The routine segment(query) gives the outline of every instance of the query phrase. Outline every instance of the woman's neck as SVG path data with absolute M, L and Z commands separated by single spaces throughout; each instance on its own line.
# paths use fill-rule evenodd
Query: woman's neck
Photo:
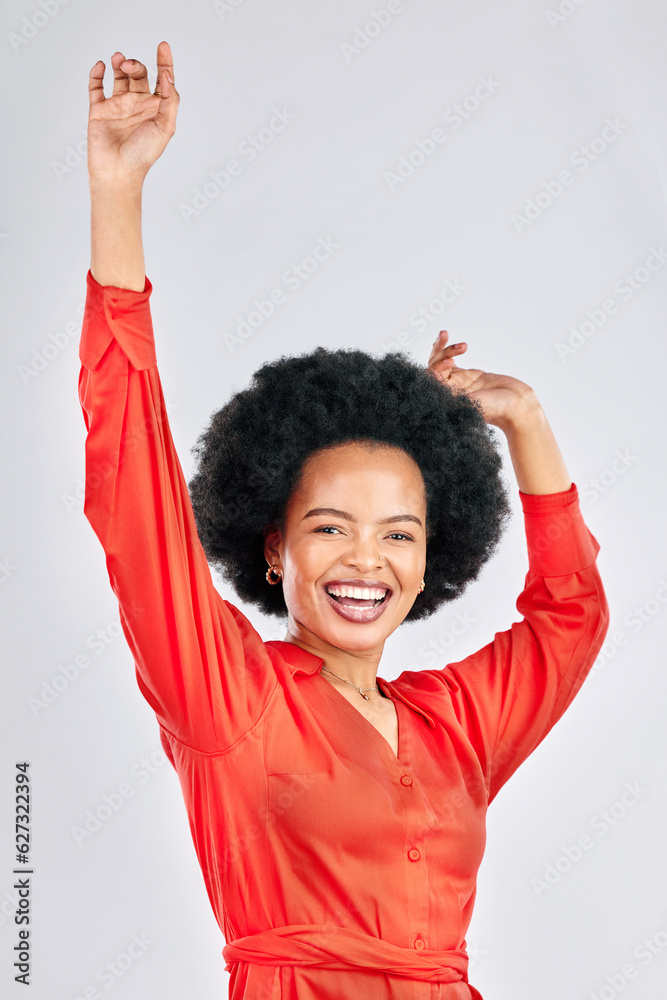
M 368 650 L 347 650 L 334 646 L 314 634 L 299 628 L 293 628 L 290 622 L 284 641 L 292 643 L 322 658 L 326 667 L 358 688 L 371 688 L 375 685 L 379 663 L 384 645 Z

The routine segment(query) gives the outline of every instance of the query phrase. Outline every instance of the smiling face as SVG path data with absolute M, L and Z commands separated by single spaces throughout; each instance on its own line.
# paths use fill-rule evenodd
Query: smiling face
M 265 552 L 268 563 L 276 563 L 282 572 L 282 586 L 289 614 L 288 639 L 325 653 L 327 645 L 351 652 L 381 652 L 382 644 L 406 617 L 418 594 L 425 567 L 426 547 L 426 504 L 424 482 L 417 463 L 400 448 L 353 441 L 319 451 L 310 456 L 287 505 L 283 532 L 274 527 L 265 532 Z

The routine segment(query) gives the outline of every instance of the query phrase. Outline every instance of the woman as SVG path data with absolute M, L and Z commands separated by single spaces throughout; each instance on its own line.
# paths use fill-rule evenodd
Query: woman
M 604 639 L 609 616 L 595 561 L 599 546 L 582 521 L 578 496 L 534 391 L 514 378 L 456 367 L 466 344 L 449 345 L 445 330 L 437 336 L 426 371 L 395 354 L 378 360 L 358 351 L 324 351 L 263 366 L 250 386 L 214 415 L 197 446 L 199 463 L 189 496 L 168 427 L 155 353 L 141 240 L 141 193 L 144 177 L 174 133 L 178 103 L 170 47 L 159 43 L 157 92 L 150 94 L 144 65 L 113 54 L 114 94 L 105 100 L 101 60 L 91 70 L 88 161 L 91 196 L 92 253 L 80 350 L 80 397 L 87 429 L 85 513 L 102 543 L 141 691 L 157 714 L 162 744 L 180 779 L 194 843 L 214 912 L 227 941 L 224 951 L 233 999 L 339 1000 L 344 997 L 464 1000 L 481 996 L 468 982 L 465 942 L 483 849 L 486 808 L 498 790 L 549 731 L 576 695 Z M 494 550 L 509 511 L 491 424 L 506 434 L 525 518 L 530 570 L 516 606 L 524 617 L 475 654 L 439 670 L 406 671 L 392 683 L 377 675 L 384 642 L 402 621 L 426 616 L 462 591 Z M 206 556 L 222 569 L 241 597 L 288 619 L 285 641 L 263 642 L 242 612 L 219 596 L 212 583 Z

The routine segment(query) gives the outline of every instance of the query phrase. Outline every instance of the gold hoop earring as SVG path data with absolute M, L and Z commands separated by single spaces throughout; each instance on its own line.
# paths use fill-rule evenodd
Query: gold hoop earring
M 278 584 L 282 580 L 282 575 L 281 571 L 277 570 L 277 564 L 272 564 L 269 568 L 266 573 L 266 578 L 268 583 L 272 585 Z M 274 576 L 276 577 L 275 579 L 271 578 Z
M 425 587 L 425 582 L 423 578 L 422 581 L 420 585 L 418 593 L 420 593 L 420 594 L 424 591 Z

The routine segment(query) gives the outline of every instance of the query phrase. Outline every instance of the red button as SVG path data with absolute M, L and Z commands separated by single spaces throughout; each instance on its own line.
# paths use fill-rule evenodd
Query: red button
M 424 940 L 419 937 L 415 939 L 414 945 L 415 949 L 419 950 L 423 950 L 425 948 L 425 944 Z
M 401 783 L 405 786 L 410 786 L 413 782 L 413 780 L 411 776 L 407 775 L 403 775 L 400 779 Z
M 419 849 L 410 849 L 408 852 L 408 856 L 411 861 L 418 861 L 421 856 Z

